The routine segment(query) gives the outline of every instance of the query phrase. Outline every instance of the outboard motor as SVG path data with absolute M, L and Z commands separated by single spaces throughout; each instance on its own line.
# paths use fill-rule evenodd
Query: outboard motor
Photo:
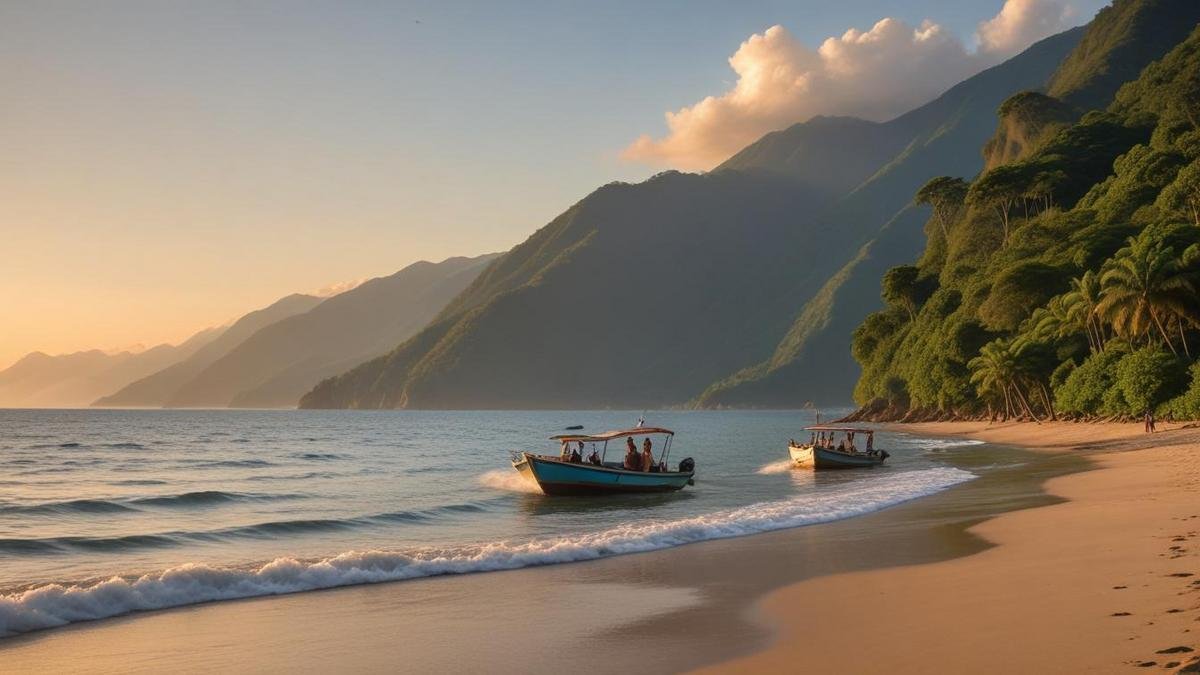
M 879 453 L 881 457 L 881 461 L 885 461 L 891 456 L 888 452 L 884 450 L 880 450 Z
M 684 473 L 693 472 L 695 467 L 695 463 L 692 458 L 688 457 L 680 461 L 678 467 L 678 471 Z

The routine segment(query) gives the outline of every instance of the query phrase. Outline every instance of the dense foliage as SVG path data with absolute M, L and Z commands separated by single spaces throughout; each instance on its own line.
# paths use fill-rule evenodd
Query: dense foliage
M 1200 29 L 1124 86 L 1105 110 L 1089 112 L 1020 159 L 988 169 L 963 190 L 944 179 L 931 181 L 915 198 L 933 207 L 925 253 L 916 265 L 897 268 L 885 276 L 882 295 L 888 307 L 870 317 L 856 330 L 853 352 L 865 370 L 854 395 L 871 412 L 888 416 L 984 415 L 1027 418 L 1129 416 L 1151 411 L 1191 418 L 1200 417 L 1200 299 L 1200 34 Z

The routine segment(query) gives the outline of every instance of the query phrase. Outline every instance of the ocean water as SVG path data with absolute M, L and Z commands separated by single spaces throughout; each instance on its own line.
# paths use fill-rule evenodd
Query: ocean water
M 558 452 L 548 437 L 575 423 L 592 432 L 632 426 L 641 412 L 203 411 L 0 410 L 0 637 L 149 609 L 443 574 L 471 573 L 585 560 L 849 518 L 948 489 L 994 467 L 970 460 L 972 442 L 879 433 L 876 445 L 892 452 L 886 468 L 818 474 L 790 469 L 785 444 L 813 421 L 809 413 L 751 411 L 647 412 L 647 423 L 676 430 L 670 460 L 696 459 L 697 484 L 675 494 L 549 499 L 519 477 L 509 463 L 509 451 Z

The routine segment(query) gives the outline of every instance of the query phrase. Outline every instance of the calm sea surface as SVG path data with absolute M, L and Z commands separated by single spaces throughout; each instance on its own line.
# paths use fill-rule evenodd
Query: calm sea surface
M 819 474 L 788 469 L 786 443 L 813 420 L 808 412 L 648 412 L 647 423 L 677 430 L 670 460 L 696 459 L 697 483 L 678 494 L 585 498 L 550 498 L 534 493 L 509 465 L 510 450 L 558 453 L 547 437 L 577 423 L 591 433 L 632 426 L 640 412 L 196 411 L 0 410 L 0 636 L 136 611 L 211 601 L 451 573 L 468 573 L 597 558 L 852 517 L 945 489 L 989 470 L 985 454 L 972 457 L 974 443 L 882 433 L 875 444 L 892 452 L 887 468 Z

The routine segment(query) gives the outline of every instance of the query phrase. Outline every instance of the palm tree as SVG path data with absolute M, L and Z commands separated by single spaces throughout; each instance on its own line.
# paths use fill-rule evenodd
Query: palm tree
M 1004 418 L 1018 416 L 1022 410 L 1035 420 L 1038 420 L 1018 383 L 1018 377 L 1021 371 L 1017 352 L 1010 341 L 996 340 L 983 346 L 978 357 L 973 358 L 968 364 L 972 374 L 970 380 L 976 387 L 981 396 L 994 399 L 1004 399 Z
M 1097 312 L 1102 293 L 1100 277 L 1089 269 L 1082 277 L 1071 280 L 1071 289 L 1062 297 L 1068 316 L 1074 321 L 1082 324 L 1087 334 L 1092 353 L 1103 351 L 1107 337 L 1102 319 Z
M 1142 337 L 1150 344 L 1156 331 L 1173 353 L 1177 353 L 1165 326 L 1173 315 L 1184 317 L 1193 316 L 1196 289 L 1174 249 L 1149 236 L 1143 236 L 1136 239 L 1130 238 L 1128 244 L 1105 264 L 1100 279 L 1102 296 L 1096 308 L 1097 314 L 1108 319 L 1116 332 L 1131 341 Z

